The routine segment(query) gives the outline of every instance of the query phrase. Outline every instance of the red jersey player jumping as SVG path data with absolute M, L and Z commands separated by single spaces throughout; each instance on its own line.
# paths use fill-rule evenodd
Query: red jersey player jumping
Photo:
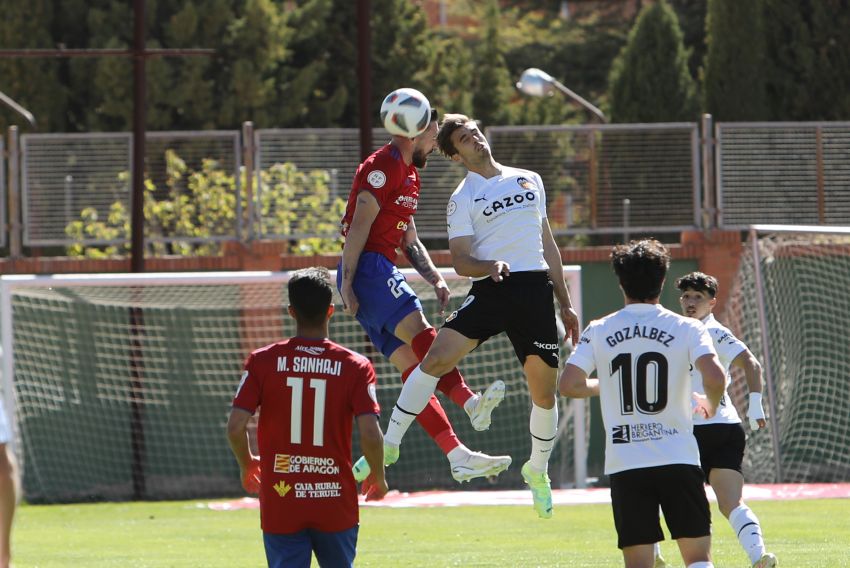
M 395 264 L 399 249 L 424 279 L 432 284 L 442 309 L 449 303 L 449 288 L 418 237 L 413 217 L 417 209 L 420 189 L 419 168 L 424 168 L 436 146 L 437 114 L 433 109 L 427 129 L 415 138 L 394 135 L 391 141 L 368 157 L 356 170 L 342 225 L 345 243 L 336 281 L 347 313 L 356 317 L 377 349 L 381 351 L 406 379 L 427 352 L 437 332 L 425 319 L 420 301 Z M 511 462 L 510 456 L 493 456 L 471 451 L 459 441 L 438 399 L 433 395 L 416 419 L 448 457 L 453 478 L 461 483 L 477 477 L 494 476 L 508 468 Z M 495 380 L 483 394 L 474 394 L 468 387 L 457 369 L 453 369 L 440 380 L 439 389 L 467 412 L 474 429 L 481 431 L 489 428 L 493 409 L 504 399 L 505 385 L 502 380 Z M 385 465 L 395 463 L 399 456 L 398 445 L 385 445 Z M 367 463 L 362 459 L 355 464 L 355 475 L 359 480 L 368 473 Z
M 288 282 L 289 314 L 296 320 L 296 336 L 253 351 L 246 362 L 227 425 L 228 440 L 239 465 L 243 487 L 250 493 L 259 493 L 263 538 L 269 567 L 310 567 L 313 552 L 321 566 L 353 566 L 359 523 L 357 488 L 352 472 L 352 425 L 356 416 L 362 449 L 371 469 L 366 500 L 381 500 L 388 490 L 384 475 L 382 434 L 378 422 L 380 410 L 375 394 L 376 378 L 374 368 L 368 359 L 329 340 L 328 321 L 334 311 L 329 272 L 324 268 L 311 268 L 296 272 Z M 250 454 L 247 430 L 249 419 L 262 406 L 257 430 L 259 458 Z

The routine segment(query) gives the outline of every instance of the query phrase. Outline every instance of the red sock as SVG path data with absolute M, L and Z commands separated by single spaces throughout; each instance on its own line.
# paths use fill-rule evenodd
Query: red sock
M 441 377 L 438 383 L 437 388 L 462 408 L 467 401 L 475 395 L 469 388 L 457 368 L 455 368 Z M 424 358 L 427 353 L 438 332 L 433 328 L 427 328 L 414 337 L 411 343 L 412 349 L 420 361 Z
M 417 417 L 417 421 L 441 449 L 446 454 L 460 445 L 459 441 L 444 410 L 436 396 L 432 395 L 428 403 L 421 413 Z M 402 373 L 402 382 L 405 382 L 416 366 L 413 366 Z

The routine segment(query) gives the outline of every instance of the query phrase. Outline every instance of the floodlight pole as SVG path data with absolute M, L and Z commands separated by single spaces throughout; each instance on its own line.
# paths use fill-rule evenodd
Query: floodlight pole
M 524 93 L 533 96 L 538 96 L 551 95 L 555 89 L 577 102 L 583 107 L 599 119 L 603 123 L 608 123 L 607 119 L 602 111 L 597 107 L 573 91 L 544 71 L 536 68 L 528 68 L 522 74 L 520 80 L 515 86 Z

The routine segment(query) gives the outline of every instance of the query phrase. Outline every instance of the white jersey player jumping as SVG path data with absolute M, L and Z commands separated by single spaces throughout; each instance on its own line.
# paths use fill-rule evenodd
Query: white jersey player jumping
M 730 367 L 734 366 L 743 369 L 749 391 L 749 404 L 747 412 L 750 427 L 754 432 L 766 426 L 766 419 L 761 399 L 762 385 L 762 366 L 743 342 L 736 338 L 732 332 L 716 320 L 712 312 L 716 304 L 718 285 L 716 278 L 701 272 L 694 272 L 677 279 L 676 286 L 681 293 L 680 303 L 683 314 L 702 322 L 710 333 L 721 364 L 726 372 L 725 390 L 716 415 L 709 419 L 696 415 L 694 419 L 694 433 L 699 447 L 701 467 L 716 496 L 719 509 L 728 520 L 754 568 L 772 568 L 778 564 L 775 555 L 766 551 L 758 518 L 742 499 L 744 481 L 742 466 L 745 450 L 745 434 L 738 414 L 729 396 L 728 388 L 731 383 Z M 702 392 L 702 378 L 698 370 L 692 369 L 691 377 L 694 391 Z M 663 561 L 657 561 L 656 566 L 664 566 Z
M 658 241 L 650 239 L 613 247 L 612 264 L 625 298 L 624 308 L 590 324 L 583 333 L 560 378 L 559 387 L 562 395 L 581 398 L 599 394 L 605 430 L 605 473 L 610 476 L 613 514 L 620 548 L 627 568 L 652 568 L 654 561 L 653 544 L 663 539 L 659 517 L 660 506 L 673 539 L 677 540 L 683 559 L 689 568 L 710 568 L 710 511 L 703 486 L 704 480 L 696 441 L 692 433 L 692 413 L 699 410 L 705 418 L 713 416 L 721 399 L 725 377 L 708 332 L 700 322 L 674 313 L 659 305 L 659 297 L 670 261 L 668 250 Z M 702 371 L 704 395 L 692 392 L 690 365 Z M 595 369 L 598 379 L 587 378 Z
M 490 337 L 505 331 L 523 368 L 532 401 L 529 424 L 531 437 L 531 455 L 520 471 L 531 490 L 535 510 L 542 519 L 552 517 L 552 494 L 547 469 L 557 430 L 556 382 L 559 363 L 559 341 L 554 303 L 557 296 L 567 335 L 574 343 L 578 336 L 578 320 L 564 279 L 560 253 L 548 223 L 543 182 L 537 173 L 498 164 L 493 158 L 488 143 L 473 120 L 463 115 L 446 114 L 437 135 L 438 146 L 445 155 L 465 166 L 469 172 L 451 197 L 447 207 L 447 220 L 452 261 L 457 273 L 475 279 L 462 306 L 449 316 L 419 366 L 408 378 L 395 405 L 385 438 L 386 445 L 399 444 L 408 427 L 425 405 L 445 371 L 457 365 L 462 358 Z

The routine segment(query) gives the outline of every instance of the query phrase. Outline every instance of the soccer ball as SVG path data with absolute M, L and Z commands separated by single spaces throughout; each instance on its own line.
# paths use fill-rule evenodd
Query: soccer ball
M 430 122 L 431 107 L 427 98 L 420 91 L 410 88 L 399 88 L 387 95 L 382 103 L 380 111 L 381 119 L 385 128 L 392 134 L 412 138 L 422 134 L 427 128 Z

